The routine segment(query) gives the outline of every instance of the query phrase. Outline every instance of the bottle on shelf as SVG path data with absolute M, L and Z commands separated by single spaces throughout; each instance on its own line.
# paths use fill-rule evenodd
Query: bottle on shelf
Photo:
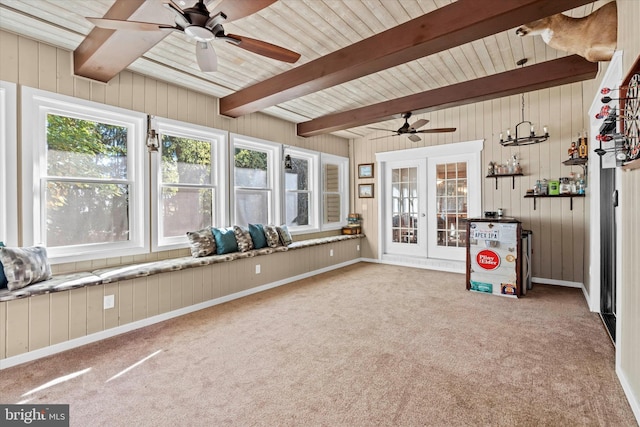
M 587 137 L 586 132 L 583 137 L 579 139 L 578 154 L 579 158 L 584 159 L 588 158 L 588 150 Z
M 584 177 L 580 174 L 578 174 L 577 177 L 577 185 L 576 183 L 577 194 L 585 194 L 586 183 Z

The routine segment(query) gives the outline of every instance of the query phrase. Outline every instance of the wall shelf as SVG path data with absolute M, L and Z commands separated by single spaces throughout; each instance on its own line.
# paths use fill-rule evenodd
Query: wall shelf
M 588 158 L 576 158 L 572 159 L 569 159 L 565 161 L 561 162 L 565 165 L 568 166 L 572 166 L 577 165 L 582 167 L 583 171 L 583 174 L 586 178 L 587 174 Z
M 532 195 L 528 194 L 523 197 L 526 198 L 533 198 L 534 200 L 534 210 L 536 210 L 536 199 L 539 198 L 570 198 L 570 210 L 573 210 L 573 198 L 580 197 L 585 197 L 585 194 L 571 194 L 549 195 Z
M 488 178 L 495 178 L 496 185 L 495 187 L 497 191 L 498 187 L 498 178 L 502 178 L 511 177 L 512 179 L 512 189 L 515 189 L 515 177 L 518 176 L 523 176 L 523 173 L 515 173 L 513 174 L 490 174 L 485 177 Z

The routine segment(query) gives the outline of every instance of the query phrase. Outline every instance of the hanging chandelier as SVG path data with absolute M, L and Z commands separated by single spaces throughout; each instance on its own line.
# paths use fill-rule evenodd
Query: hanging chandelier
M 503 146 L 517 146 L 535 144 L 545 141 L 549 138 L 549 135 L 547 126 L 543 126 L 543 135 L 536 135 L 533 123 L 524 119 L 524 107 L 525 109 L 524 93 L 522 93 L 521 112 L 521 116 L 522 120 L 515 127 L 515 135 L 512 135 L 509 127 L 506 131 L 506 139 L 503 133 L 500 133 L 500 144 Z M 522 66 L 528 61 L 524 58 L 517 62 L 517 65 Z

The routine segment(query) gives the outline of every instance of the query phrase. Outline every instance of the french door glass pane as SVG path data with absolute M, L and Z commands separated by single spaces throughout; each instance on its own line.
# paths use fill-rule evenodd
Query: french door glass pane
M 436 167 L 436 173 L 437 181 L 436 188 L 437 242 L 438 246 L 459 247 L 465 247 L 467 238 L 466 233 L 466 226 L 464 220 L 467 216 L 467 207 L 468 203 L 467 190 L 467 166 L 466 162 L 439 164 Z
M 213 189 L 191 188 L 165 187 L 162 190 L 162 207 L 163 235 L 166 237 L 183 236 L 186 232 L 207 227 L 213 225 L 212 211 Z
M 418 244 L 418 214 L 417 171 L 416 167 L 409 168 L 404 168 L 392 169 L 391 174 L 391 180 L 392 226 L 392 242 L 397 243 Z
M 46 192 L 46 221 L 47 227 L 46 246 L 53 247 L 112 242 L 129 241 L 130 224 L 129 217 L 129 186 L 125 184 L 103 184 L 79 182 L 62 182 L 48 181 Z

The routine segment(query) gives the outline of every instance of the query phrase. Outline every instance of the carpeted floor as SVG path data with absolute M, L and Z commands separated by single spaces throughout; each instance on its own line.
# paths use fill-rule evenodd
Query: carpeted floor
M 614 370 L 614 350 L 597 315 L 589 312 L 581 290 L 538 285 L 524 298 L 516 300 L 465 291 L 463 275 L 376 264 L 362 263 L 217 306 L 40 360 L 0 371 L 0 402 L 69 403 L 71 426 L 82 426 L 485 426 L 637 426 Z M 67 380 L 33 391 L 38 387 L 65 376 Z

